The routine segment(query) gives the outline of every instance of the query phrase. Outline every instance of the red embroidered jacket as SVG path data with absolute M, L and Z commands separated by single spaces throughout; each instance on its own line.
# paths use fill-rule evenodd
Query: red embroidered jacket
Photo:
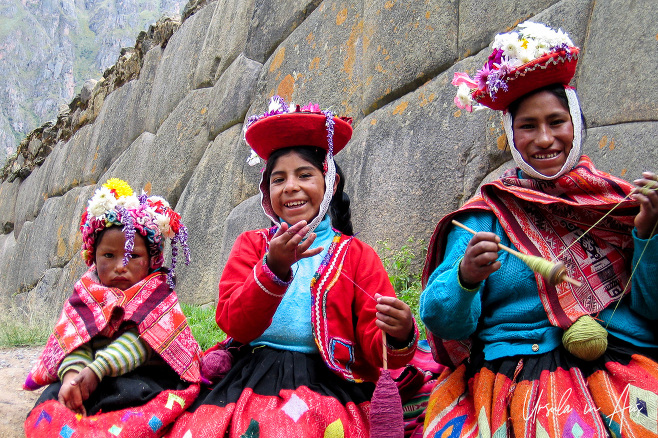
M 330 248 L 328 263 L 322 263 L 312 283 L 312 301 L 311 318 L 316 344 L 327 366 L 345 379 L 353 381 L 377 381 L 382 363 L 382 333 L 375 325 L 376 315 L 374 293 L 390 296 L 396 296 L 380 259 L 371 247 L 355 238 L 337 233 Z M 270 326 L 273 316 L 287 289 L 286 285 L 278 284 L 263 271 L 263 258 L 267 252 L 272 233 L 267 229 L 249 231 L 242 234 L 236 240 L 220 280 L 216 320 L 220 328 L 237 341 L 247 343 L 257 338 Z M 392 369 L 402 367 L 411 360 L 415 352 L 418 329 L 414 322 L 414 343 L 401 351 L 388 348 L 388 367 Z

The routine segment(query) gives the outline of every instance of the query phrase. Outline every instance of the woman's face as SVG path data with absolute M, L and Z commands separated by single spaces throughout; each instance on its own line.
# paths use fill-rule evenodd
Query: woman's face
M 149 273 L 149 256 L 144 237 L 137 233 L 135 234 L 134 247 L 129 261 L 127 265 L 123 266 L 125 239 L 124 232 L 118 227 L 111 227 L 103 232 L 100 239 L 97 244 L 95 255 L 95 262 L 99 279 L 102 284 L 109 287 L 115 287 L 124 290 L 135 284 L 145 278 Z
M 513 119 L 513 125 L 514 145 L 527 163 L 540 173 L 546 176 L 552 176 L 558 173 L 566 161 L 573 145 L 574 133 L 572 121 L 569 111 L 555 95 L 547 91 L 542 91 L 526 98 L 521 102 Z
M 269 181 L 269 189 L 271 202 L 273 210 L 282 220 L 291 225 L 303 220 L 309 222 L 318 214 L 324 195 L 325 186 L 323 173 L 311 163 L 302 158 L 297 152 L 292 151 L 279 157 L 273 166 Z

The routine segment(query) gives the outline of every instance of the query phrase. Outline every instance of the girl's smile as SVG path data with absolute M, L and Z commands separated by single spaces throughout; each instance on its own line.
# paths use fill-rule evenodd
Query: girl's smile
M 303 220 L 309 222 L 317 216 L 324 196 L 325 187 L 324 178 L 322 171 L 293 151 L 279 157 L 273 167 L 269 181 L 270 198 L 273 210 L 282 220 L 291 225 Z

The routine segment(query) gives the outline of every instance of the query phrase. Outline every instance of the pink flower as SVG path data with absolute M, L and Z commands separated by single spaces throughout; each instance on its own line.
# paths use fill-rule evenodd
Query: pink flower
M 319 104 L 314 104 L 311 102 L 309 102 L 306 106 L 302 107 L 301 110 L 303 112 L 321 112 Z
M 463 72 L 455 72 L 453 79 L 451 83 L 455 86 L 459 86 L 463 84 L 467 85 L 469 88 L 474 89 L 478 88 L 477 83 L 472 79 L 470 77 L 467 73 Z

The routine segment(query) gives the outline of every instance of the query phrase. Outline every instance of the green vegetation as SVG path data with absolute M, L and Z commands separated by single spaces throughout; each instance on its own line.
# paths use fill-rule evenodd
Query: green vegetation
M 35 312 L 27 312 L 14 309 L 10 309 L 0 315 L 0 347 L 13 347 L 37 345 L 45 345 L 52 329 L 52 321 L 48 321 L 41 317 Z
M 226 335 L 219 329 L 215 321 L 215 306 L 202 306 L 187 304 L 181 304 L 183 311 L 187 318 L 193 334 L 200 346 L 202 350 L 206 350 L 220 341 L 225 339 Z
M 424 258 L 426 245 L 422 239 L 416 240 L 411 236 L 404 245 L 398 249 L 392 248 L 387 240 L 381 240 L 377 241 L 377 251 L 389 275 L 389 279 L 395 290 L 398 297 L 403 301 L 409 305 L 419 327 L 421 338 L 425 338 L 425 329 L 419 317 L 419 299 L 422 291 L 421 280 L 421 271 L 420 264 Z

